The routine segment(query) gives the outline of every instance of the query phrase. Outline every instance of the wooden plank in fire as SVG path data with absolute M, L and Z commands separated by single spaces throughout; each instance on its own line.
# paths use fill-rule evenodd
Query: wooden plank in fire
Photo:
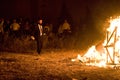
M 116 39 L 117 27 L 115 27 L 115 28 L 109 38 L 108 35 L 108 31 L 107 34 L 107 41 L 106 46 L 103 46 L 106 48 L 107 54 L 107 64 L 108 62 L 108 55 L 109 57 L 113 64 L 114 64 L 115 54 L 115 45 Z M 112 59 L 108 50 L 108 47 L 113 47 L 113 59 Z M 110 45 L 108 45 L 108 44 L 113 36 L 114 35 L 115 35 L 114 39 L 114 43 Z

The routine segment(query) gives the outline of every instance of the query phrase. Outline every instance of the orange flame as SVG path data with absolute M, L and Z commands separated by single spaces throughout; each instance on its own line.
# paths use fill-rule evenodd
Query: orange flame
M 115 18 L 110 17 L 109 21 L 110 23 L 110 25 L 108 29 L 107 28 L 108 34 L 108 38 L 109 36 L 110 40 L 108 44 L 109 45 L 115 44 L 114 45 L 116 46 L 112 47 L 109 47 L 109 50 L 108 48 L 109 52 L 109 56 L 112 56 L 113 54 L 114 48 L 115 50 L 115 58 L 114 56 L 115 60 L 114 58 L 115 62 L 114 60 L 115 63 L 120 63 L 120 45 L 119 47 L 120 43 L 120 16 L 119 16 Z M 79 59 L 84 61 L 82 62 L 85 62 L 90 65 L 95 65 L 101 67 L 105 67 L 106 65 L 107 60 L 110 61 L 110 58 L 107 58 L 107 52 L 105 48 L 103 52 L 105 53 L 102 53 L 96 50 L 95 46 L 96 47 L 97 46 L 92 45 L 94 46 L 90 47 L 86 54 L 82 57 L 80 55 L 77 57 L 77 61 Z M 111 38 L 111 35 L 115 29 L 116 28 L 117 29 L 116 34 L 116 36 L 114 34 Z M 103 46 L 107 46 L 106 45 L 108 41 L 107 38 L 106 38 L 103 44 Z M 115 40 L 116 37 L 116 41 Z

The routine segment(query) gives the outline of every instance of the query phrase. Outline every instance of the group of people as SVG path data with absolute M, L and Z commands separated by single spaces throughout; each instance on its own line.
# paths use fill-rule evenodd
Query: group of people
M 63 37 L 69 35 L 70 32 L 71 34 L 71 26 L 70 28 L 71 25 L 67 22 L 69 21 L 65 20 L 64 21 L 62 25 L 61 23 L 58 29 L 58 35 Z M 63 35 L 65 36 L 62 36 Z
M 32 25 L 28 19 L 27 21 L 27 19 L 23 21 L 24 20 L 20 19 L 17 21 L 17 19 L 13 19 L 12 21 L 8 20 L 3 19 L 5 18 L 0 18 L 0 43 L 2 43 L 3 39 L 3 37 L 6 33 L 10 35 L 8 36 L 11 36 L 11 38 L 17 38 L 21 36 L 22 35 L 28 35 L 26 36 L 30 35 L 34 36 L 35 39 L 37 43 L 37 51 L 39 55 L 41 53 L 42 45 L 42 39 L 41 39 L 43 35 L 48 35 L 51 31 L 52 33 L 52 24 L 48 25 L 50 24 L 46 23 L 47 24 L 43 26 L 43 22 L 42 19 L 37 20 L 37 22 L 33 22 Z M 68 35 L 66 34 L 71 33 L 71 27 L 69 23 L 68 23 L 66 19 L 63 23 L 63 24 L 60 25 L 58 29 L 58 33 L 57 33 L 59 36 L 64 35 Z

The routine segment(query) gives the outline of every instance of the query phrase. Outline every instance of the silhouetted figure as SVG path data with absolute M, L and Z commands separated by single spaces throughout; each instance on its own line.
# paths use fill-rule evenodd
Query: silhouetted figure
M 11 31 L 11 35 L 15 38 L 20 36 L 20 26 L 17 22 L 16 19 L 13 19 L 13 22 L 10 26 Z
M 23 34 L 23 35 L 28 36 L 30 35 L 30 31 L 31 25 L 29 21 L 28 20 L 24 22 L 22 27 L 24 28 L 22 28 Z
M 64 20 L 64 23 L 60 25 L 58 30 L 58 34 L 60 37 L 64 37 L 64 38 L 68 36 L 71 32 L 70 24 L 66 21 L 68 20 Z
M 4 29 L 3 28 L 4 20 L 2 17 L 0 20 L 0 45 L 3 41 L 3 39 Z
M 42 47 L 42 39 L 43 29 L 42 24 L 42 20 L 39 20 L 37 25 L 34 25 L 36 26 L 32 29 L 33 31 L 33 36 L 34 36 L 37 43 L 37 50 L 38 54 L 40 54 Z
M 4 32 L 9 32 L 10 30 L 10 20 L 5 20 L 4 27 Z

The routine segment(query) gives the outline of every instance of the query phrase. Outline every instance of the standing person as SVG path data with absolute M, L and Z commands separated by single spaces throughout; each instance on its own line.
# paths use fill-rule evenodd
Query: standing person
M 37 53 L 40 54 L 41 53 L 42 45 L 42 39 L 43 29 L 42 24 L 42 20 L 38 20 L 38 23 L 35 27 L 33 31 L 34 31 L 33 36 L 34 36 L 37 43 Z
M 64 20 L 64 22 L 62 26 L 62 30 L 64 35 L 68 35 L 71 31 L 70 25 L 67 20 Z
M 23 24 L 23 29 L 22 27 L 23 33 L 23 35 L 28 36 L 30 35 L 30 31 L 31 25 L 29 21 L 29 20 L 25 21 Z
M 13 21 L 11 25 L 10 24 L 11 34 L 14 38 L 16 38 L 20 36 L 20 26 L 15 18 L 14 20 L 13 18 Z
M 3 30 L 4 18 L 1 18 L 0 21 L 0 45 L 3 41 L 4 29 Z
M 60 24 L 58 31 L 59 38 L 60 37 L 66 37 L 71 33 L 71 29 L 70 25 L 67 20 L 66 21 L 65 19 L 63 24 Z
M 3 28 L 4 22 L 4 18 L 1 18 L 0 21 L 0 33 L 2 34 L 4 31 L 4 26 Z

